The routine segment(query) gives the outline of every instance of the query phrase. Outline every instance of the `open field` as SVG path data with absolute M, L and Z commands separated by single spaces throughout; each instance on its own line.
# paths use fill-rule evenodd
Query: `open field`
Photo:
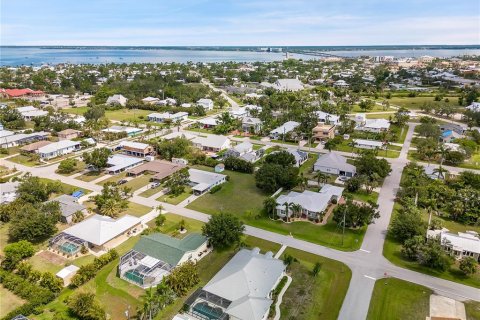
M 380 319 L 385 320 L 408 319 L 415 320 L 413 319 L 424 320 L 429 314 L 429 299 L 432 291 L 425 287 L 405 281 L 393 278 L 388 278 L 384 279 L 380 279 L 376 281 L 371 301 L 367 319 L 372 320 Z
M 354 230 L 346 229 L 343 241 L 342 238 L 342 231 L 330 217 L 328 223 L 322 226 L 309 222 L 299 222 L 287 223 L 276 220 L 272 220 L 262 214 L 263 202 L 267 195 L 264 194 L 256 187 L 253 175 L 234 172 L 226 170 L 224 173 L 230 176 L 230 181 L 224 184 L 221 190 L 213 194 L 207 193 L 188 205 L 188 208 L 210 214 L 216 214 L 220 212 L 228 212 L 239 216 L 246 224 L 282 234 L 286 235 L 290 234 L 296 238 L 319 244 L 340 250 L 349 251 L 356 250 L 360 247 L 365 232 L 365 228 Z M 202 169 L 211 171 L 211 168 L 202 168 Z
M 444 97 L 443 101 L 435 101 L 433 96 L 428 96 L 406 97 L 395 97 L 395 96 L 390 99 L 386 99 L 388 100 L 391 106 L 398 106 L 403 107 L 414 110 L 419 108 L 425 103 L 445 103 L 459 108 L 458 101 L 458 97 L 448 96 Z M 449 102 L 445 102 L 445 98 L 448 98 Z
M 153 112 L 149 110 L 133 109 L 128 109 L 124 109 L 116 110 L 106 110 L 105 115 L 109 120 L 124 121 L 126 122 L 131 121 L 145 121 L 147 115 Z M 90 108 L 86 107 L 79 107 L 75 108 L 64 109 L 61 111 L 71 114 L 82 115 Z
M 180 203 L 186 199 L 192 194 L 191 189 L 191 187 L 186 186 L 184 192 L 177 196 L 167 195 L 163 195 L 158 198 L 157 197 L 157 201 L 165 202 L 167 203 L 176 205 Z M 160 189 L 155 189 L 157 190 L 156 192 L 160 191 Z
M 329 259 L 291 248 L 287 248 L 282 255 L 288 254 L 299 260 L 291 265 L 291 270 L 292 282 L 285 294 L 281 306 L 281 319 L 315 320 L 318 319 L 337 319 L 341 307 L 350 283 L 351 271 L 347 266 L 340 262 Z M 322 265 L 320 271 L 315 278 L 312 273 L 312 269 L 317 261 Z
M 100 172 L 94 171 L 91 171 L 84 173 L 81 175 L 74 178 L 82 181 L 89 182 L 90 182 L 99 178 L 105 175 L 105 172 L 103 171 L 98 171 Z
M 11 311 L 24 304 L 26 301 L 19 297 L 13 294 L 13 293 L 6 289 L 1 285 L 0 286 L 0 317 L 4 317 L 6 315 Z

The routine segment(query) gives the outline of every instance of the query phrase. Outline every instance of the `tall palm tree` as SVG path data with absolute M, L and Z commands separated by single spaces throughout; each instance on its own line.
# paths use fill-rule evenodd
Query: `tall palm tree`
M 289 211 L 290 207 L 290 203 L 286 202 L 283 205 L 285 206 L 285 210 L 287 221 L 288 223 L 290 216 Z
M 118 202 L 113 199 L 107 199 L 100 209 L 101 210 L 99 210 L 101 214 L 110 217 L 115 218 L 121 210 L 121 208 Z
M 328 178 L 327 174 L 324 173 L 320 171 L 318 171 L 315 175 L 315 177 L 319 186 L 327 182 Z
M 293 213 L 296 218 L 298 218 L 303 209 L 301 205 L 299 204 L 291 204 L 291 208 Z
M 145 292 L 145 294 L 141 296 L 140 297 L 140 298 L 142 302 L 141 319 L 145 319 L 152 320 L 152 316 L 156 315 L 155 314 L 154 311 L 157 297 L 155 292 L 152 288 L 148 288 Z

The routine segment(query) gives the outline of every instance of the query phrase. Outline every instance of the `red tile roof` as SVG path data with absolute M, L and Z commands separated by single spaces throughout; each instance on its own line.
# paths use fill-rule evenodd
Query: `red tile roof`
M 27 95 L 33 95 L 44 94 L 44 92 L 42 91 L 35 91 L 31 89 L 27 88 L 25 89 L 0 89 L 0 93 L 3 93 L 12 98 L 19 97 Z

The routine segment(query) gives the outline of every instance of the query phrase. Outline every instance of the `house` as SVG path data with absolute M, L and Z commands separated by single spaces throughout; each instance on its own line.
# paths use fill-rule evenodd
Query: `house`
M 253 133 L 254 134 L 258 134 L 260 131 L 262 127 L 262 122 L 259 118 L 249 117 L 244 117 L 242 120 L 242 130 L 245 132 Z
M 148 120 L 151 121 L 161 123 L 161 122 L 165 122 L 166 120 L 170 121 L 174 123 L 178 121 L 183 121 L 188 119 L 188 113 L 186 112 L 178 112 L 174 114 L 169 113 L 165 112 L 166 113 L 152 113 L 147 116 Z
M 356 167 L 348 163 L 346 158 L 336 153 L 330 152 L 326 154 L 320 155 L 314 165 L 314 171 L 319 171 L 324 173 L 342 176 L 349 177 L 353 177 L 356 173 Z
M 467 128 L 461 125 L 453 123 L 446 123 L 444 124 L 440 124 L 440 128 L 441 132 L 450 131 L 452 131 L 456 133 L 460 136 L 463 136 L 467 130 Z
M 111 133 L 119 133 L 124 132 L 126 133 L 128 137 L 134 136 L 142 132 L 142 129 L 133 127 L 121 126 L 112 126 L 110 127 L 102 130 L 102 132 Z
M 125 154 L 138 157 L 146 157 L 146 156 L 154 154 L 154 149 L 151 145 L 143 143 L 131 141 L 122 141 L 119 145 L 121 149 Z
M 176 131 L 162 136 L 163 139 L 168 141 L 171 140 L 178 138 L 183 138 L 188 140 L 192 140 L 197 137 L 197 135 L 186 132 L 180 132 Z
M 214 108 L 214 104 L 212 100 L 211 99 L 203 98 L 201 99 L 199 99 L 196 103 L 204 108 L 205 111 L 208 111 L 213 109 Z
M 38 153 L 42 159 L 46 159 L 46 160 L 57 157 L 65 155 L 80 150 L 80 142 L 76 141 L 66 140 L 62 140 L 60 141 L 51 143 L 42 147 L 38 148 Z
M 226 175 L 195 169 L 189 169 L 189 174 L 190 184 L 195 195 L 200 195 L 204 193 L 209 191 L 213 187 L 222 184 L 226 182 Z
M 1 183 L 0 186 L 0 204 L 7 203 L 14 201 L 17 197 L 17 189 L 19 185 L 19 184 L 18 180 L 14 182 L 9 182 Z
M 201 124 L 205 129 L 212 128 L 216 126 L 217 126 L 218 122 L 217 118 L 211 117 L 208 117 L 204 118 L 197 120 L 197 123 Z
M 36 108 L 33 108 L 36 110 L 21 112 L 22 117 L 26 120 L 29 121 L 34 119 L 35 118 L 42 117 L 48 115 L 48 112 L 43 110 L 40 110 Z M 16 108 L 19 109 L 21 108 Z
M 73 277 L 77 272 L 80 268 L 74 265 L 69 265 L 60 270 L 60 271 L 56 273 L 56 277 L 62 280 L 63 284 L 64 287 L 69 285 Z
M 333 86 L 337 88 L 348 88 L 349 86 L 349 84 L 343 80 L 341 79 L 334 82 Z
M 185 309 L 189 319 L 202 319 L 259 320 L 267 319 L 272 303 L 272 292 L 277 286 L 285 274 L 286 267 L 282 261 L 274 258 L 272 252 L 261 254 L 257 247 L 251 250 L 242 249 L 202 288 L 197 290 L 194 294 L 187 299 Z
M 270 138 L 276 140 L 278 140 L 281 136 L 285 135 L 290 132 L 291 132 L 297 127 L 301 124 L 300 123 L 295 121 L 288 121 L 281 126 L 271 131 L 270 132 Z
M 471 111 L 474 112 L 480 112 L 480 102 L 472 102 L 472 104 L 470 104 L 470 105 L 466 107 L 466 109 Z
M 107 105 L 119 105 L 123 107 L 125 107 L 127 103 L 128 99 L 122 95 L 120 94 L 116 94 L 109 97 L 108 98 L 106 102 Z
M 50 240 L 49 245 L 50 249 L 69 256 L 74 256 L 80 251 L 83 246 L 97 252 L 110 250 L 114 248 L 130 237 L 135 235 L 141 232 L 143 228 L 141 219 L 127 214 L 117 219 L 96 214 L 66 229 Z
M 355 119 L 356 125 L 355 130 L 377 133 L 388 131 L 390 127 L 390 121 L 386 119 L 367 119 L 365 114 L 356 114 Z
M 336 115 L 331 114 L 321 111 L 316 111 L 315 114 L 317 115 L 319 122 L 324 123 L 336 125 L 339 125 L 340 123 L 340 117 Z
M 142 236 L 132 249 L 120 258 L 120 262 L 118 268 L 118 273 L 121 278 L 143 288 L 148 288 L 156 285 L 162 281 L 163 277 L 168 275 L 174 268 L 185 262 L 190 261 L 196 262 L 208 254 L 208 241 L 206 237 L 198 233 L 189 234 L 181 239 L 175 238 L 159 233 L 153 233 L 153 234 Z
M 234 110 L 230 110 L 229 113 L 232 117 L 233 118 L 238 119 L 242 119 L 248 115 L 248 110 L 245 108 L 247 107 L 240 107 Z
M 286 150 L 286 151 L 291 154 L 295 157 L 295 165 L 296 167 L 300 167 L 308 158 L 308 153 L 297 149 L 290 148 Z
M 153 174 L 151 179 L 155 181 L 162 182 L 171 175 L 176 172 L 186 167 L 187 164 L 170 162 L 165 160 L 155 160 L 153 161 L 146 162 L 127 171 L 127 175 L 132 176 L 137 176 L 148 172 Z
M 82 132 L 78 130 L 70 129 L 66 129 L 57 133 L 59 140 L 69 140 L 77 138 L 82 134 Z
M 193 145 L 198 148 L 204 151 L 209 152 L 218 152 L 222 150 L 230 148 L 231 142 L 229 138 L 224 136 L 216 135 L 210 135 L 206 136 L 198 136 L 192 140 Z
M 108 166 L 110 166 L 105 170 L 110 174 L 116 174 L 132 168 L 137 166 L 143 163 L 144 159 L 118 154 L 114 154 L 109 157 L 107 161 Z
M 296 91 L 303 90 L 304 86 L 302 82 L 298 79 L 294 78 L 295 79 L 279 79 L 275 82 L 273 87 L 278 90 L 283 91 Z
M 41 131 L 43 132 L 36 132 L 28 134 L 23 133 L 6 136 L 2 137 L 0 140 L 0 147 L 3 148 L 7 148 L 29 143 L 40 140 L 46 140 L 49 135 L 49 133 L 45 132 Z
M 386 145 L 381 141 L 370 140 L 360 139 L 354 139 L 353 142 L 356 148 L 367 149 L 385 149 L 386 147 Z
M 247 111 L 247 116 L 250 117 L 251 117 L 258 114 L 262 112 L 263 108 L 261 106 L 255 105 L 246 105 L 244 106 Z M 247 94 L 246 96 L 248 96 Z
M 321 123 L 319 122 L 316 127 L 315 126 L 312 130 L 313 136 L 312 136 L 315 140 L 316 141 L 323 141 L 327 140 L 332 139 L 335 137 L 335 125 L 331 124 Z
M 151 97 L 147 97 L 142 99 L 142 102 L 146 104 L 152 104 L 150 105 L 157 104 L 160 100 L 159 98 Z
M 253 151 L 253 144 L 247 141 L 243 142 L 242 142 L 234 146 L 225 152 L 225 157 L 229 157 L 230 156 L 235 157 L 239 157 L 242 155 Z
M 287 195 L 283 195 L 279 196 L 276 200 L 277 204 L 276 211 L 278 217 L 284 218 L 292 216 L 293 212 L 291 205 L 294 204 L 300 205 L 302 209 L 301 210 L 300 215 L 310 219 L 320 219 L 327 208 L 333 196 L 329 193 L 322 193 L 306 190 L 302 192 L 298 192 L 290 191 Z M 289 204 L 288 213 L 286 204 Z
M 345 188 L 329 184 L 324 184 L 320 190 L 319 189 L 319 193 L 324 194 L 330 195 L 331 199 L 330 201 L 334 201 L 338 202 L 342 197 L 344 189 Z
M 471 257 L 480 263 L 480 238 L 478 233 L 474 231 L 468 231 L 464 232 L 452 233 L 447 229 L 444 228 L 440 230 L 427 230 L 427 238 L 439 238 L 439 239 L 444 250 L 453 257 L 458 260 L 464 257 Z
M 80 212 L 84 215 L 88 214 L 87 213 L 87 208 L 78 202 L 78 198 L 73 196 L 64 194 L 57 197 L 46 202 L 58 202 L 60 207 L 61 214 L 60 221 L 67 224 L 73 223 L 72 222 L 73 217 L 76 212 Z
M 10 99 L 15 98 L 36 97 L 41 96 L 45 94 L 44 92 L 39 90 L 37 91 L 27 88 L 23 89 L 0 89 L 0 96 Z
M 31 153 L 38 153 L 38 149 L 44 146 L 51 144 L 53 142 L 46 140 L 42 140 L 35 142 L 21 147 L 19 150 L 22 152 Z
M 445 130 L 444 132 L 443 130 L 440 136 L 440 141 L 444 142 L 445 143 L 451 143 L 457 139 L 462 138 L 463 136 L 452 130 Z

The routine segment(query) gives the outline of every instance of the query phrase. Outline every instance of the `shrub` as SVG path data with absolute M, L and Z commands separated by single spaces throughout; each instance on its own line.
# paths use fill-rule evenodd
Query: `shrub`
M 219 191 L 220 189 L 221 191 L 222 185 L 217 185 L 210 189 L 210 193 L 213 194 Z
M 72 279 L 70 286 L 71 288 L 75 288 L 80 286 L 95 277 L 96 273 L 102 268 L 106 265 L 114 260 L 118 257 L 117 251 L 113 249 L 104 254 L 97 258 L 95 258 L 93 262 L 86 265 L 81 266 L 78 271 Z

